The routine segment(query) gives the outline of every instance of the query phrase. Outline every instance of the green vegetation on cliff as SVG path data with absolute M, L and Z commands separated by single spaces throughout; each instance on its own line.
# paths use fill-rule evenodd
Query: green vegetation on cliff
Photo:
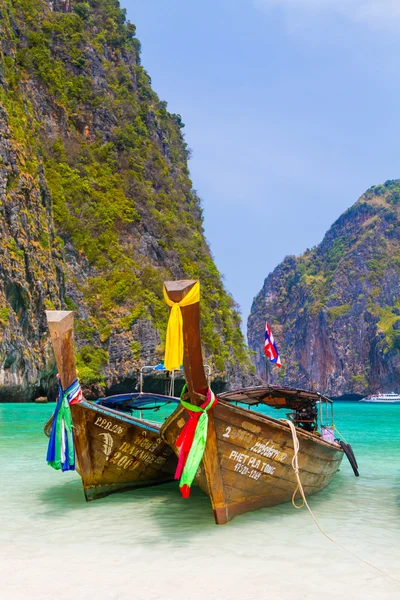
M 52 214 L 42 221 L 35 251 L 44 255 L 54 248 L 65 257 L 67 294 L 61 295 L 57 307 L 76 308 L 81 318 L 77 328 L 81 348 L 79 359 L 86 383 L 103 381 L 107 360 L 107 342 L 113 334 L 126 335 L 132 353 L 127 362 L 131 370 L 141 356 L 141 342 L 132 332 L 139 320 L 150 320 L 163 339 L 168 312 L 163 300 L 161 283 L 164 279 L 199 278 L 202 285 L 202 331 L 208 359 L 221 375 L 238 363 L 248 368 L 248 356 L 240 328 L 240 319 L 232 299 L 224 288 L 204 237 L 200 201 L 192 188 L 187 165 L 189 152 L 182 133 L 183 124 L 179 115 L 170 113 L 151 88 L 150 78 L 140 63 L 140 44 L 135 35 L 135 26 L 129 23 L 116 0 L 94 0 L 72 3 L 68 0 L 53 0 L 52 7 L 44 0 L 0 0 L 0 103 L 5 107 L 14 143 L 20 150 L 26 173 L 36 182 L 42 179 L 52 198 Z M 15 260 L 24 262 L 24 249 L 15 249 Z M 56 237 L 51 233 L 51 219 L 55 219 Z M 94 344 L 98 353 L 88 353 L 87 347 Z M 54 307 L 58 299 L 46 298 Z M 162 346 L 158 345 L 153 352 L 162 353 Z M 29 201 L 25 210 L 29 220 Z

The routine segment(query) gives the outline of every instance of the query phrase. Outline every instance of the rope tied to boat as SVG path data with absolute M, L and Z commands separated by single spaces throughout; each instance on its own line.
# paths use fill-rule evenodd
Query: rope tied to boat
M 169 297 L 164 284 L 163 292 L 165 301 L 171 308 L 170 315 L 167 328 L 164 364 L 166 370 L 170 371 L 179 370 L 182 364 L 184 347 L 183 342 L 183 321 L 181 308 L 200 302 L 200 283 L 196 282 L 183 299 L 179 302 L 173 302 Z
M 381 573 L 381 574 L 400 585 L 400 581 L 374 565 L 359 556 L 332 538 L 323 530 L 308 503 L 305 494 L 300 477 L 300 472 L 298 462 L 298 456 L 300 448 L 300 444 L 297 435 L 296 429 L 293 423 L 286 419 L 280 419 L 280 421 L 288 424 L 291 430 L 293 442 L 294 452 L 292 463 L 292 467 L 295 473 L 297 485 L 292 497 L 292 503 L 295 508 L 300 509 L 305 505 L 310 513 L 315 523 L 322 534 L 329 540 L 360 561 Z M 302 498 L 302 505 L 297 505 L 295 501 L 295 497 L 298 491 L 299 491 Z
M 52 426 L 47 453 L 47 463 L 56 470 L 68 471 L 69 470 L 75 470 L 75 452 L 73 434 L 73 426 L 70 405 L 82 401 L 82 392 L 77 378 L 67 389 L 63 390 L 59 376 L 58 376 L 58 389 L 59 393 L 56 408 L 54 413 Z
M 182 399 L 187 387 L 186 383 L 181 394 L 181 405 L 189 412 L 189 418 L 179 435 L 176 441 L 176 445 L 179 449 L 179 456 L 177 468 L 175 474 L 175 480 L 179 479 L 179 485 L 182 496 L 187 499 L 190 495 L 190 489 L 204 454 L 207 439 L 208 423 L 208 411 L 217 404 L 217 400 L 212 390 L 208 387 L 206 401 L 198 407 Z
M 348 443 L 345 437 L 341 433 L 338 429 L 335 424 L 332 424 L 333 428 L 343 440 L 347 445 Z
M 296 509 L 300 509 L 304 507 L 306 500 L 299 473 L 298 459 L 298 455 L 300 448 L 300 446 L 294 424 L 290 421 L 287 421 L 291 430 L 294 448 L 294 454 L 292 460 L 292 467 L 295 473 L 297 481 L 297 486 L 292 496 L 292 504 Z M 296 500 L 295 498 L 298 491 L 299 491 L 302 499 L 302 503 L 300 505 L 296 504 Z

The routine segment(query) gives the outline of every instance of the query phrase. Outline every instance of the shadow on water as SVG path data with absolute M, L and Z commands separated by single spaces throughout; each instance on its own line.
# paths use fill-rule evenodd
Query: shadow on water
M 50 507 L 62 508 L 64 512 L 80 508 L 86 504 L 83 490 L 79 480 L 75 480 L 55 485 L 47 486 L 47 487 L 39 491 L 37 496 L 40 503 Z
M 195 538 L 208 541 L 212 538 L 225 536 L 227 532 L 239 532 L 248 539 L 259 530 L 260 526 L 271 525 L 297 516 L 297 511 L 289 503 L 241 515 L 229 523 L 229 527 L 216 527 L 209 498 L 197 487 L 193 486 L 190 499 L 182 499 L 176 482 L 117 493 L 86 504 L 80 481 L 76 480 L 47 487 L 38 493 L 43 518 L 56 521 L 61 512 L 76 521 L 92 535 L 99 522 L 104 533 L 111 535 L 115 527 L 120 530 L 123 523 L 123 536 L 118 535 L 121 543 L 149 546 L 157 543 L 175 547 L 180 547 L 192 544 Z M 338 474 L 337 480 L 320 493 L 312 497 L 312 505 L 317 511 L 334 502 L 346 487 L 346 479 Z
M 125 536 L 133 535 L 137 543 L 139 536 L 141 544 L 146 542 L 147 537 L 153 544 L 156 536 L 160 542 L 164 539 L 169 542 L 173 540 L 181 544 L 189 534 L 191 538 L 198 532 L 204 533 L 208 528 L 215 529 L 214 518 L 209 499 L 199 488 L 193 487 L 190 499 L 184 500 L 181 496 L 176 483 L 170 483 L 121 492 L 87 503 L 79 480 L 48 486 L 37 493 L 37 499 L 41 507 L 42 514 L 46 519 L 58 520 L 61 512 L 65 515 L 82 519 L 82 510 L 86 513 L 88 520 L 101 519 L 104 526 L 104 520 L 109 515 L 110 521 L 123 520 L 126 526 Z M 140 530 L 135 526 L 140 522 Z

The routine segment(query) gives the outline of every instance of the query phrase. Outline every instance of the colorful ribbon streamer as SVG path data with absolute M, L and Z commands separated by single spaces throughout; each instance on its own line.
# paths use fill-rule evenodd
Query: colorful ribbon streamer
M 59 396 L 53 418 L 52 428 L 49 441 L 47 453 L 47 462 L 53 469 L 65 471 L 70 470 L 75 470 L 75 453 L 72 428 L 72 419 L 69 405 L 82 401 L 82 392 L 78 380 L 76 380 L 65 390 L 63 390 L 59 379 Z
M 189 418 L 176 441 L 176 446 L 180 449 L 177 470 L 176 468 L 175 479 L 180 479 L 179 486 L 183 497 L 186 498 L 190 496 L 190 488 L 204 454 L 207 439 L 208 421 L 208 416 L 207 412 L 216 405 L 217 401 L 213 392 L 209 388 L 207 392 L 207 400 L 200 406 L 195 406 L 183 400 L 182 397 L 186 389 L 186 384 L 182 390 L 181 399 L 181 403 L 189 413 Z
M 179 370 L 183 361 L 183 352 L 184 348 L 183 339 L 183 322 L 181 308 L 187 306 L 200 302 L 200 283 L 197 281 L 183 299 L 179 302 L 174 302 L 169 299 L 165 285 L 163 290 L 165 302 L 171 307 L 171 311 L 168 323 L 166 338 L 166 344 L 164 364 L 165 368 L 170 371 L 175 369 Z

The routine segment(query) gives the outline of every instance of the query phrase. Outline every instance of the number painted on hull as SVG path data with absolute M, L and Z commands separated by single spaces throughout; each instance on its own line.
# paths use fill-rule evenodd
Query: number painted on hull
M 118 468 L 131 471 L 135 470 L 139 466 L 140 462 L 126 455 L 123 455 L 119 450 L 110 458 L 109 462 Z
M 227 426 L 225 431 L 222 436 L 223 437 L 229 439 L 241 441 L 248 443 L 252 443 L 254 439 L 254 435 L 248 431 L 240 430 Z
M 117 468 L 133 470 L 137 467 L 139 463 L 154 464 L 162 467 L 167 461 L 167 456 L 169 456 L 172 451 L 168 452 L 164 451 L 163 455 L 157 456 L 154 452 L 160 445 L 162 442 L 161 438 L 156 438 L 155 440 L 145 439 L 146 436 L 136 438 L 134 443 L 122 442 L 118 449 L 110 459 L 109 462 L 115 465 Z
M 223 437 L 229 438 L 230 437 L 231 429 L 232 429 L 229 425 L 226 429 L 225 434 L 224 432 Z

